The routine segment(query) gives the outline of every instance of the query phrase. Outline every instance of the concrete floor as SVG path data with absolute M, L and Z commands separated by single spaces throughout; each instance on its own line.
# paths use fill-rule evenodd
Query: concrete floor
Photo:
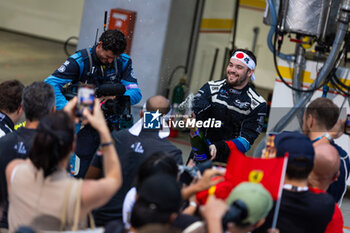
M 54 42 L 42 39 L 0 30 L 0 82 L 9 79 L 19 79 L 26 85 L 34 81 L 43 80 L 47 77 L 65 61 L 67 57 L 63 48 L 63 43 Z M 184 133 L 180 133 L 179 137 L 169 139 L 183 151 L 183 155 L 184 161 L 186 161 L 190 151 L 190 147 L 188 141 L 188 136 Z M 344 231 L 346 233 L 350 233 L 350 199 L 345 198 L 341 207 L 344 219 L 345 226 Z M 133 113 L 137 119 L 138 109 L 133 109 Z M 75 48 L 74 46 L 70 46 L 69 51 L 74 52 Z M 256 145 L 262 137 L 259 137 L 254 145 Z

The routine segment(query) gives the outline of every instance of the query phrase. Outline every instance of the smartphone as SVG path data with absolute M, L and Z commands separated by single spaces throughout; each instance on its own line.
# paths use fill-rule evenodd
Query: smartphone
M 77 99 L 76 116 L 78 117 L 82 117 L 82 114 L 85 108 L 87 108 L 91 113 L 93 110 L 95 94 L 95 88 L 91 85 L 83 85 L 78 88 Z
M 350 135 L 350 114 L 347 114 L 347 115 L 344 128 L 344 133 L 348 135 Z

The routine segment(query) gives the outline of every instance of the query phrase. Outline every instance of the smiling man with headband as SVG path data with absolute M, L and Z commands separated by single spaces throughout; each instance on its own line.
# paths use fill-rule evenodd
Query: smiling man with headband
M 233 54 L 226 69 L 226 79 L 215 81 L 209 81 L 199 90 L 194 99 L 193 106 L 193 110 L 197 120 L 205 120 L 211 118 L 215 118 L 215 120 L 219 120 L 223 123 L 220 128 L 203 128 L 207 140 L 209 145 L 210 153 L 207 158 L 221 162 L 226 162 L 229 154 L 229 149 L 224 141 L 232 140 L 240 151 L 244 153 L 248 151 L 262 130 L 266 113 L 266 102 L 253 88 L 249 83 L 250 78 L 253 82 L 255 78 L 254 72 L 257 64 L 255 56 L 251 51 L 242 49 L 236 49 Z M 192 156 L 196 161 L 196 155 Z

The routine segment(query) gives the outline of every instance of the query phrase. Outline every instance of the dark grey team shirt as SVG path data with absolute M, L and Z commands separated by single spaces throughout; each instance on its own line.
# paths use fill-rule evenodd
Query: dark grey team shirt
M 7 217 L 8 205 L 8 195 L 6 178 L 5 173 L 6 166 L 14 159 L 19 159 L 17 158 L 25 159 L 28 157 L 28 153 L 32 146 L 33 141 L 36 134 L 36 130 L 32 129 L 24 128 L 23 127 L 6 135 L 0 139 L 0 203 L 4 208 L 2 218 L 0 222 L 0 228 L 8 228 L 8 221 Z
M 107 204 L 94 211 L 93 214 L 95 221 L 98 226 L 103 226 L 110 221 L 119 219 L 122 220 L 122 207 L 125 196 L 131 187 L 133 187 L 136 174 L 140 165 L 144 160 L 146 158 L 153 153 L 161 151 L 173 157 L 178 164 L 183 164 L 182 157 L 182 152 L 165 138 L 160 138 L 158 134 L 160 131 L 148 131 L 142 130 L 138 137 L 130 133 L 128 129 L 113 132 L 112 135 L 115 141 L 116 150 L 117 150 L 122 170 L 123 183 L 120 189 L 111 199 Z M 91 164 L 92 166 L 103 169 L 102 162 L 102 156 L 97 153 L 94 157 Z

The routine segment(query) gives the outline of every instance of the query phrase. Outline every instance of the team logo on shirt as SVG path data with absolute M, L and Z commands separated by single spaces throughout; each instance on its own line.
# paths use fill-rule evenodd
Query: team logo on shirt
M 219 95 L 224 98 L 228 98 L 228 94 L 229 95 L 227 91 L 228 90 L 222 89 L 221 88 L 220 93 Z
M 135 150 L 134 151 L 134 152 L 142 154 L 144 153 L 144 150 L 142 146 L 141 142 L 137 142 L 131 145 L 131 149 Z
M 247 102 L 241 102 L 240 100 L 236 99 L 233 103 L 240 108 L 245 108 L 249 107 L 249 104 L 251 103 Z
M 14 149 L 18 152 L 16 153 L 22 154 L 26 154 L 27 152 L 25 146 L 23 142 L 20 142 L 14 146 Z
M 58 69 L 58 71 L 62 73 L 66 70 L 66 66 L 65 65 L 61 65 Z
M 230 90 L 229 88 L 229 92 L 232 94 L 241 94 L 241 91 L 236 90 L 231 88 Z
M 60 71 L 61 73 L 66 71 L 66 69 L 70 62 L 67 60 L 66 60 L 63 65 L 61 65 L 58 69 L 59 73 Z

